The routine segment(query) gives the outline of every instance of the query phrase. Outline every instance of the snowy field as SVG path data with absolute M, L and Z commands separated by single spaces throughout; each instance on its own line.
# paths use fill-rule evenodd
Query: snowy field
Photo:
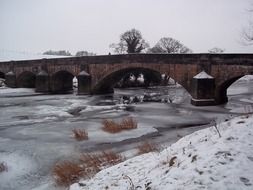
M 1 50 L 0 48 L 0 62 L 9 61 L 27 60 L 43 59 L 48 58 L 56 58 L 67 57 L 65 56 L 48 55 L 46 55 L 39 53 L 23 52 L 15 51 Z
M 92 178 L 72 185 L 70 190 L 100 190 L 104 189 L 117 190 L 140 189 L 173 190 L 177 189 L 180 190 L 186 189 L 191 190 L 202 189 L 219 190 L 223 189 L 238 190 L 253 190 L 253 115 L 234 118 L 230 120 L 217 125 L 217 129 L 213 126 L 193 133 L 181 139 L 161 152 L 154 152 L 135 157 L 112 167 L 105 169 L 98 173 Z

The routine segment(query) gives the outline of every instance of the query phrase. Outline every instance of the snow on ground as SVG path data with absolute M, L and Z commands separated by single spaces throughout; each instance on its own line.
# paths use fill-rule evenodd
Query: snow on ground
M 113 190 L 142 189 L 154 189 L 158 190 L 181 189 L 210 189 L 214 190 L 227 189 L 234 190 L 245 189 L 253 189 L 253 115 L 249 116 L 240 116 L 219 124 L 217 126 L 221 135 L 220 138 L 215 126 L 195 132 L 192 134 L 184 137 L 174 144 L 159 153 L 150 153 L 135 157 L 117 165 L 103 170 L 90 179 L 73 184 L 69 190 L 93 190 L 108 189 Z
M 20 96 L 20 93 L 34 93 L 34 89 L 30 88 L 12 88 L 4 87 L 0 87 L 0 94 L 2 95 L 6 95 L 4 94 L 8 95 L 12 95 L 14 93 L 19 93 Z
M 12 181 L 17 181 L 20 183 L 25 183 L 25 180 L 28 180 L 29 176 L 30 175 L 34 175 L 34 173 L 33 173 L 36 169 L 37 165 L 34 159 L 31 158 L 24 154 L 20 153 L 14 153 L 0 152 L 0 163 L 5 163 L 7 166 L 7 172 L 1 172 L 0 175 L 0 180 L 1 188 L 6 189 L 10 189 L 16 186 L 15 185 L 14 182 L 12 186 Z
M 199 79 L 213 79 L 213 77 L 209 75 L 204 71 L 201 72 L 192 78 Z

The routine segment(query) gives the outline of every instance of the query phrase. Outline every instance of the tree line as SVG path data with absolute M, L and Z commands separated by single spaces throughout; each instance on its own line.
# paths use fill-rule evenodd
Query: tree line
M 141 32 L 138 30 L 134 28 L 128 31 L 127 31 L 120 35 L 120 40 L 118 43 L 114 43 L 109 46 L 114 52 L 115 53 L 119 54 L 132 53 L 192 53 L 192 50 L 187 47 L 177 40 L 170 37 L 164 37 L 159 40 L 155 45 L 154 47 L 150 48 L 149 43 L 147 43 L 145 39 L 142 36 Z
M 96 54 L 91 52 L 85 51 L 79 51 L 75 53 L 77 54 L 73 55 L 68 51 L 64 50 L 55 51 L 53 50 L 49 50 L 45 52 L 42 54 L 47 55 L 51 55 L 66 56 L 78 56 L 76 57 L 83 56 L 95 56 Z
M 193 51 L 189 48 L 180 42 L 180 41 L 170 37 L 162 37 L 154 46 L 150 48 L 149 43 L 148 44 L 144 38 L 143 38 L 141 33 L 139 30 L 135 29 L 130 29 L 132 30 L 127 31 L 120 35 L 120 40 L 118 43 L 114 43 L 109 46 L 116 54 L 135 53 L 161 53 L 165 54 L 176 53 L 193 53 Z M 226 50 L 218 47 L 214 47 L 214 48 L 208 50 L 209 53 L 222 53 Z
M 141 53 L 160 53 L 164 54 L 177 53 L 193 53 L 193 51 L 179 41 L 173 38 L 169 37 L 163 37 L 152 47 L 150 47 L 149 43 L 143 38 L 141 32 L 138 30 L 133 28 L 133 29 L 127 31 L 120 35 L 120 39 L 118 43 L 113 43 L 109 45 L 109 49 L 110 47 L 112 49 L 114 53 L 119 54 Z M 68 51 L 64 50 L 56 51 L 50 50 L 45 52 L 42 54 L 49 55 L 71 56 L 73 55 Z M 97 54 L 91 52 L 85 51 L 79 51 L 74 55 L 77 56 L 93 56 Z M 226 50 L 216 47 L 213 48 L 207 51 L 210 53 L 222 53 Z

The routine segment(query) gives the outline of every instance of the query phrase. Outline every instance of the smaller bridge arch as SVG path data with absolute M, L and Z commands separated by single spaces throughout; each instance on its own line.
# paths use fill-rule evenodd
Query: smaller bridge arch
M 34 73 L 30 71 L 26 71 L 22 72 L 22 73 L 18 75 L 17 80 L 17 87 L 26 88 L 35 88 L 35 83 L 36 77 L 35 73 Z
M 0 78 L 5 79 L 5 73 L 1 71 L 0 72 Z
M 51 84 L 50 88 L 52 93 L 67 93 L 73 90 L 73 81 L 74 75 L 70 72 L 65 70 L 61 70 L 51 75 L 50 80 L 51 81 L 50 84 Z
M 217 104 L 222 104 L 228 102 L 227 91 L 228 88 L 235 82 L 246 75 L 248 74 L 240 74 L 242 75 L 235 76 L 228 79 L 219 84 L 216 88 L 216 92 L 215 93 Z

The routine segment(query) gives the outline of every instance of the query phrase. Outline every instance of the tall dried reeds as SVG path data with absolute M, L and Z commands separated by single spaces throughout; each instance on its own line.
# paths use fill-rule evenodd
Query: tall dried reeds
M 85 153 L 80 156 L 79 162 L 76 162 L 64 161 L 60 163 L 57 163 L 53 169 L 53 175 L 57 185 L 62 186 L 68 186 L 76 182 L 81 178 L 90 178 L 102 169 L 109 166 L 114 165 L 118 163 L 123 161 L 125 159 L 121 155 L 116 153 L 112 151 L 102 151 L 104 152 L 96 153 Z
M 7 172 L 8 170 L 7 164 L 3 162 L 0 162 L 0 173 L 3 172 Z
M 145 142 L 141 144 L 137 147 L 138 151 L 138 155 L 147 153 L 151 152 L 155 152 L 159 151 L 159 148 L 156 144 L 148 142 Z
M 137 127 L 137 121 L 136 121 L 131 117 L 127 117 L 129 118 L 125 118 L 120 121 L 121 122 L 116 122 L 112 120 L 106 119 L 105 118 L 102 122 L 103 126 L 102 129 L 107 132 L 112 133 L 116 133 L 120 132 L 124 130 L 129 130 L 138 128 Z
M 88 138 L 88 133 L 83 129 L 73 129 L 72 131 L 75 139 L 78 141 L 81 141 L 89 139 Z
M 68 161 L 64 161 L 60 163 L 58 163 L 56 164 L 53 169 L 53 175 L 57 185 L 64 186 L 68 186 L 78 181 L 84 173 L 84 169 L 77 163 L 72 162 Z

